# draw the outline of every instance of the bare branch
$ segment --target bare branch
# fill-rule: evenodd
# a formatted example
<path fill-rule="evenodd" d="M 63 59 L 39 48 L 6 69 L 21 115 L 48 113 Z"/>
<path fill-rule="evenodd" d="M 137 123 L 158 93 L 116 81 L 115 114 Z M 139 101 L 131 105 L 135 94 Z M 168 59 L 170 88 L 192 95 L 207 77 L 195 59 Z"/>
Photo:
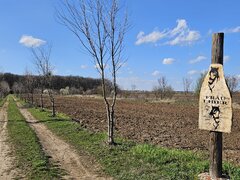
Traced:
<path fill-rule="evenodd" d="M 102 81 L 102 87 L 103 97 L 106 107 L 108 120 L 110 128 L 109 133 L 113 132 L 114 123 L 114 105 L 115 107 L 117 93 L 116 72 L 121 68 L 124 61 L 122 57 L 124 46 L 123 44 L 125 35 L 127 31 L 128 27 L 128 20 L 127 16 L 122 20 L 122 15 L 117 0 L 106 1 L 104 0 L 79 0 L 75 3 L 73 3 L 77 1 L 68 0 L 64 0 L 61 5 L 57 11 L 57 17 L 60 22 L 65 26 L 77 37 L 80 42 L 82 46 L 93 58 L 94 65 L 96 65 Z M 105 77 L 105 71 L 109 68 L 111 72 L 111 80 L 113 88 L 112 99 L 111 105 L 107 98 L 106 89 L 107 84 Z"/>

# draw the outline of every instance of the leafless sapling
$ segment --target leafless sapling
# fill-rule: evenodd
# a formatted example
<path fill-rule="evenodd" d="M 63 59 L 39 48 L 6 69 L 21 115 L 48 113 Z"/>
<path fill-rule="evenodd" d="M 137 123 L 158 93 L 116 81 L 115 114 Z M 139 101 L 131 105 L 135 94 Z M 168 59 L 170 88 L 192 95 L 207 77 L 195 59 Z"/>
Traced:
<path fill-rule="evenodd" d="M 26 92 L 28 95 L 28 100 L 29 98 L 32 106 L 34 103 L 34 94 L 35 84 L 35 80 L 33 75 L 27 68 L 25 71 L 24 81 Z"/>
<path fill-rule="evenodd" d="M 183 87 L 185 95 L 188 94 L 191 88 L 192 80 L 189 78 L 183 78 Z"/>
<path fill-rule="evenodd" d="M 43 93 L 45 88 L 47 88 L 47 92 L 51 102 L 52 108 L 52 114 L 53 118 L 56 114 L 55 109 L 55 101 L 54 92 L 52 88 L 52 82 L 53 68 L 50 62 L 50 58 L 51 54 L 52 46 L 48 45 L 44 46 L 38 47 L 33 47 L 31 50 L 36 68 L 38 72 L 40 80 L 39 82 L 39 86 L 41 90 L 40 98 L 41 102 L 41 106 L 42 110 L 44 108 Z"/>
<path fill-rule="evenodd" d="M 66 26 L 78 39 L 84 48 L 92 57 L 93 61 L 96 66 L 101 78 L 102 86 L 102 93 L 104 101 L 106 108 L 107 119 L 108 123 L 108 144 L 111 145 L 115 144 L 114 140 L 115 118 L 115 108 L 117 93 L 117 72 L 124 62 L 122 57 L 124 46 L 123 47 L 124 40 L 128 27 L 129 28 L 127 15 L 123 14 L 122 8 L 120 8 L 117 0 L 111 0 L 107 1 L 103 0 L 80 0 L 76 1 L 68 0 L 63 0 L 61 6 L 57 10 L 57 15 L 59 22 Z M 106 88 L 107 70 L 110 70 L 110 74 L 108 78 L 112 83 L 112 87 L 111 100 L 107 98 Z"/>

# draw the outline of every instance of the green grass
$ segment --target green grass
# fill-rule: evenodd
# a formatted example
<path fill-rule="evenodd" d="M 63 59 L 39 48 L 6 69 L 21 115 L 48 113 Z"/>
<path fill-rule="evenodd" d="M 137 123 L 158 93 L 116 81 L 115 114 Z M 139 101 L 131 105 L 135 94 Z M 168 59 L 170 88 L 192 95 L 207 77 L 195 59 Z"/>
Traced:
<path fill-rule="evenodd" d="M 184 150 L 168 149 L 146 144 L 139 144 L 121 139 L 117 139 L 118 145 L 113 147 L 108 147 L 105 142 L 106 138 L 106 134 L 102 133 L 92 133 L 81 127 L 81 125 L 70 120 L 70 118 L 62 114 L 58 114 L 56 118 L 50 117 L 51 113 L 47 111 L 43 112 L 35 108 L 31 108 L 30 111 L 36 118 L 44 122 L 48 127 L 51 130 L 56 134 L 64 139 L 80 151 L 86 152 L 90 155 L 94 156 L 102 166 L 105 173 L 117 179 L 127 180 L 128 179 L 155 180 L 162 179 L 166 180 L 171 179 L 177 180 L 190 179 L 188 180 L 197 179 L 198 174 L 208 171 L 209 165 L 206 155 Z M 223 168 L 225 174 L 229 174 L 232 179 L 240 179 L 240 168 L 224 163 Z"/>
<path fill-rule="evenodd" d="M 7 97 L 3 98 L 0 98 L 0 106 L 1 108 L 6 101 Z"/>
<path fill-rule="evenodd" d="M 58 167 L 50 163 L 48 158 L 43 151 L 38 139 L 35 133 L 29 126 L 20 112 L 13 99 L 12 96 L 9 96 L 8 117 L 8 123 L 7 127 L 8 131 L 9 139 L 13 147 L 16 158 L 16 167 L 22 171 L 24 177 L 28 179 L 59 179 L 62 172 Z M 22 178 L 21 176 L 17 178 Z"/>

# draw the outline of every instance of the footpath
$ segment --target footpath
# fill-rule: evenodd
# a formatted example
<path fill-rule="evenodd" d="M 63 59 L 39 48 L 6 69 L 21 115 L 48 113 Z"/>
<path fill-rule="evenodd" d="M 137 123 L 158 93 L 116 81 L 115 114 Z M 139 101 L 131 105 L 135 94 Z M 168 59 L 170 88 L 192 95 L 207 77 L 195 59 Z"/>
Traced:
<path fill-rule="evenodd" d="M 14 159 L 15 159 L 12 154 L 11 147 L 7 140 L 7 121 L 8 123 L 7 112 L 8 102 L 6 102 L 0 110 L 0 179 L 12 179 L 19 173 L 15 166 L 14 165 Z"/>
<path fill-rule="evenodd" d="M 58 165 L 61 169 L 65 171 L 66 173 L 62 179 L 81 180 L 100 180 L 113 179 L 111 178 L 104 177 L 96 173 L 100 171 L 95 167 L 100 167 L 96 164 L 89 164 L 86 157 L 81 155 L 72 147 L 67 143 L 54 134 L 42 123 L 33 117 L 30 112 L 14 99 L 21 113 L 24 117 L 28 123 L 30 127 L 34 130 L 39 140 L 44 152 L 50 157 L 53 163 Z M 9 179 L 13 179 L 18 176 L 20 172 L 14 168 L 14 157 L 11 156 L 12 152 L 11 151 L 11 146 L 7 142 L 7 124 L 8 120 L 7 116 L 8 100 L 3 106 L 0 111 L 0 179 L 8 180 Z"/>

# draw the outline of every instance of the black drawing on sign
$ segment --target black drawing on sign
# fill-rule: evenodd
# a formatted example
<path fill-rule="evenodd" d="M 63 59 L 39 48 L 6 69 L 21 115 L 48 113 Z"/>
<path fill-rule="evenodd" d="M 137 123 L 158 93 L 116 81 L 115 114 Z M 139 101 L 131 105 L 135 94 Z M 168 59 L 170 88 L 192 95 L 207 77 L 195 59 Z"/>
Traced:
<path fill-rule="evenodd" d="M 212 91 L 216 84 L 219 78 L 219 75 L 218 68 L 211 67 L 211 71 L 210 69 L 209 74 L 208 85 L 211 92 L 212 92 Z"/>
<path fill-rule="evenodd" d="M 213 125 L 215 129 L 217 129 L 219 125 L 220 121 L 219 119 L 220 115 L 220 111 L 219 106 L 212 106 L 212 109 L 210 113 L 209 112 L 210 117 L 211 115 L 212 117 L 214 120 L 214 121 Z"/>

